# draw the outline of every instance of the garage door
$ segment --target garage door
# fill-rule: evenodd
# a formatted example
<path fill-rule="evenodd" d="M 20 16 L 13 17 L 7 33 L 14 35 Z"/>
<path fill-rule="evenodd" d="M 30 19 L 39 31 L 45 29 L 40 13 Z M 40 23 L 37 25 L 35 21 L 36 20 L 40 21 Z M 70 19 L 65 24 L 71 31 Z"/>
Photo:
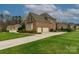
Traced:
<path fill-rule="evenodd" d="M 41 33 L 42 32 L 42 28 L 40 27 L 38 27 L 37 30 L 38 33 Z"/>
<path fill-rule="evenodd" d="M 49 32 L 49 28 L 43 28 L 43 32 Z"/>

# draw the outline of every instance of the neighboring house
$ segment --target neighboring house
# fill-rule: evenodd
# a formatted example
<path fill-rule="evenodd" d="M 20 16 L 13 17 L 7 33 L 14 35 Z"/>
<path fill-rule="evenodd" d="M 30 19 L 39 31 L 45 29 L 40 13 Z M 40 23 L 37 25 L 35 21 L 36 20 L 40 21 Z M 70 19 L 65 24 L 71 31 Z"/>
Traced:
<path fill-rule="evenodd" d="M 56 30 L 63 30 L 68 29 L 68 24 L 66 23 L 56 23 Z"/>
<path fill-rule="evenodd" d="M 79 24 L 75 24 L 75 29 L 78 30 L 79 30 Z"/>
<path fill-rule="evenodd" d="M 16 25 L 11 25 L 7 26 L 7 30 L 10 32 L 17 32 L 19 27 L 20 27 L 20 24 L 14 24 Z"/>
<path fill-rule="evenodd" d="M 43 17 L 42 15 L 38 15 L 30 12 L 26 18 L 24 22 L 25 22 L 26 31 L 33 32 L 41 33 L 44 32 L 49 32 L 50 29 L 53 29 L 54 26 L 52 22 L 51 23 L 48 19 L 48 17 Z M 52 19 L 50 19 L 49 17 L 50 20 L 54 20 Z"/>
<path fill-rule="evenodd" d="M 59 30 L 71 29 L 74 30 L 78 28 L 79 28 L 79 26 L 76 25 L 72 23 L 57 23 L 56 25 L 56 29 Z"/>
<path fill-rule="evenodd" d="M 68 24 L 68 28 L 69 28 L 73 30 L 77 29 L 76 28 L 75 24 L 71 23 Z"/>
<path fill-rule="evenodd" d="M 8 26 L 7 25 L 7 30 L 10 32 L 17 32 L 19 27 L 22 25 L 20 25 L 21 21 L 19 20 L 19 16 L 13 16 L 11 21 L 10 19 Z"/>

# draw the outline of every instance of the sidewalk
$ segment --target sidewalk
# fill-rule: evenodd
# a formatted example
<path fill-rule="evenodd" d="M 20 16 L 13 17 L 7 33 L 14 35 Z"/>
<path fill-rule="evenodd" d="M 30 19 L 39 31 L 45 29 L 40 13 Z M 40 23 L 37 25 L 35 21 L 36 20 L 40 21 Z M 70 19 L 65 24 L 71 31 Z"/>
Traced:
<path fill-rule="evenodd" d="M 25 37 L 14 39 L 4 41 L 0 41 L 0 50 L 12 47 L 26 43 L 32 42 L 33 41 L 40 40 L 47 37 L 57 35 L 64 34 L 66 32 L 48 32 L 50 33 L 37 34 L 36 34 L 32 36 Z"/>

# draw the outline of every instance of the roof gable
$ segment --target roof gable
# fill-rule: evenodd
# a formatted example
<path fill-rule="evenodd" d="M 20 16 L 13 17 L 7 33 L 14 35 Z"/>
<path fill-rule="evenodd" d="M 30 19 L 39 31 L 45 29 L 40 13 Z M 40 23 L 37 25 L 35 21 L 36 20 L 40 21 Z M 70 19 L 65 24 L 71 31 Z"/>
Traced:
<path fill-rule="evenodd" d="M 51 23 L 56 22 L 56 19 L 49 15 L 50 14 L 44 13 L 39 16 L 41 16 L 45 18 L 45 20 L 47 20 Z"/>
<path fill-rule="evenodd" d="M 51 20 L 56 21 L 56 19 L 48 14 L 46 13 L 44 13 L 39 16 L 41 16 L 46 17 Z"/>
<path fill-rule="evenodd" d="M 41 16 L 34 13 L 30 12 L 27 17 L 28 18 L 29 17 L 33 18 L 33 20 L 37 21 L 48 22 L 48 21 L 44 19 L 45 18 Z M 29 18 L 28 20 L 30 20 Z"/>

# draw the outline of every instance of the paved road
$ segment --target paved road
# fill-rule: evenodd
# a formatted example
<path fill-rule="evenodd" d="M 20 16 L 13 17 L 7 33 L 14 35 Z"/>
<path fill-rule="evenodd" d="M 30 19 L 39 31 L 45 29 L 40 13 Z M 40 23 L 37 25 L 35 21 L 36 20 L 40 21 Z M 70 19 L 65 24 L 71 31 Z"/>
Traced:
<path fill-rule="evenodd" d="M 4 41 L 0 41 L 0 50 L 12 47 L 26 43 L 32 42 L 33 41 L 40 40 L 47 37 L 57 35 L 66 33 L 64 32 L 50 32 L 48 33 L 38 34 L 34 34 L 36 35 L 26 37 L 14 39 Z"/>

